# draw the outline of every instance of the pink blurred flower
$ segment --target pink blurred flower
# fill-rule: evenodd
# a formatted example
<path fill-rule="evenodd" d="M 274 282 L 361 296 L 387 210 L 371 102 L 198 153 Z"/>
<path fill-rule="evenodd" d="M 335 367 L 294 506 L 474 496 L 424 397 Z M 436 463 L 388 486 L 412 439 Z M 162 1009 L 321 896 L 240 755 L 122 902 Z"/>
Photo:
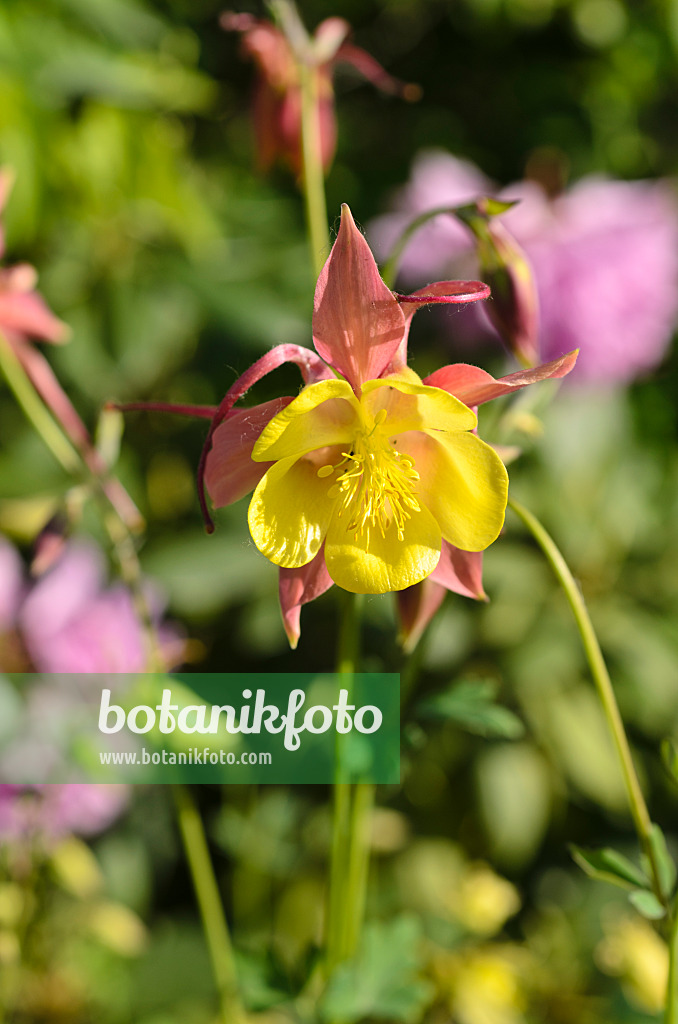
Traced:
<path fill-rule="evenodd" d="M 18 670 L 51 673 L 118 673 L 143 671 L 147 667 L 148 653 L 144 632 L 134 607 L 131 593 L 121 584 L 106 587 L 103 556 L 93 544 L 80 541 L 70 542 L 57 562 L 35 582 L 25 581 L 22 562 L 15 548 L 0 535 L 0 671 Z M 72 831 L 87 835 L 100 831 L 116 818 L 126 804 L 128 792 L 125 786 L 85 784 L 22 786 L 4 784 L 0 786 L 0 840 L 35 833 L 49 839 Z M 161 603 L 151 595 L 160 647 L 168 666 L 181 662 L 183 643 L 176 628 L 160 623 Z M 68 697 L 53 688 L 48 692 L 52 703 L 48 714 L 59 717 L 59 700 L 63 705 L 61 715 L 68 715 Z M 23 664 L 16 664 L 17 649 L 21 649 Z"/>
<path fill-rule="evenodd" d="M 70 541 L 59 559 L 41 576 L 31 583 L 24 582 L 22 563 L 14 547 L 0 536 L 0 633 L 16 632 L 33 671 L 54 673 L 92 673 L 145 671 L 148 659 L 146 639 L 130 593 L 122 583 L 106 587 L 103 555 L 93 544 L 83 541 Z M 175 629 L 160 624 L 161 603 L 149 590 L 149 598 L 155 617 L 161 645 L 169 666 L 181 659 L 182 643 Z M 8 669 L 2 662 L 3 650 L 0 646 L 0 672 Z"/>
<path fill-rule="evenodd" d="M 500 198 L 522 200 L 499 219 L 524 249 L 532 265 L 537 286 L 541 319 L 540 338 L 541 358 L 552 359 L 572 349 L 581 349 L 576 381 L 626 383 L 659 365 L 671 340 L 678 313 L 678 204 L 670 184 L 663 181 L 624 182 L 590 176 L 582 180 L 551 201 L 536 182 L 525 181 L 501 190 Z M 375 221 L 370 233 L 384 258 L 406 224 L 416 215 L 432 208 L 461 205 L 493 190 L 491 183 L 472 165 L 443 153 L 422 153 L 415 161 L 411 180 L 395 200 L 396 212 Z M 474 244 L 470 234 L 452 217 L 441 214 L 415 233 L 400 265 L 404 279 L 415 283 L 434 273 L 451 272 L 460 262 L 465 272 L 470 272 Z"/>
<path fill-rule="evenodd" d="M 297 176 L 301 175 L 302 163 L 301 121 L 302 117 L 301 66 L 306 65 L 315 77 L 316 112 L 318 128 L 321 164 L 326 171 L 331 165 L 336 147 L 337 134 L 332 77 L 336 64 L 349 63 L 365 78 L 384 92 L 398 94 L 407 99 L 417 99 L 420 91 L 417 87 L 400 82 L 388 74 L 370 54 L 346 40 L 352 28 L 343 18 L 329 17 L 319 24 L 313 36 L 309 36 L 291 5 L 286 5 L 286 32 L 269 22 L 244 13 L 225 12 L 220 18 L 223 29 L 242 33 L 242 53 L 256 64 L 257 72 L 254 88 L 252 109 L 259 167 L 265 171 L 278 160 L 288 165 Z"/>
<path fill-rule="evenodd" d="M 51 842 L 70 833 L 86 836 L 94 835 L 106 829 L 123 811 L 128 801 L 129 792 L 127 786 L 114 784 L 74 784 L 30 786 L 6 784 L 0 784 L 0 841 L 10 842 L 25 838 L 39 837 L 43 842 Z"/>

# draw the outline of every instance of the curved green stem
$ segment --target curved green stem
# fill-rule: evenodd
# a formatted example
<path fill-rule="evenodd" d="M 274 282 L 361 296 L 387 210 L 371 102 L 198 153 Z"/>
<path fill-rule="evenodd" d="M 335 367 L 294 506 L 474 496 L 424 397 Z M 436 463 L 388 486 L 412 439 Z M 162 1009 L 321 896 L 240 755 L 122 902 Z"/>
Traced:
<path fill-rule="evenodd" d="M 178 822 L 198 904 L 220 1002 L 222 1024 L 245 1024 L 246 1015 L 240 996 L 232 944 L 201 818 L 197 807 L 188 789 L 180 784 L 172 787 L 176 805 Z"/>
<path fill-rule="evenodd" d="M 300 61 L 299 68 L 301 83 L 302 115 L 302 144 L 303 178 L 302 185 L 305 203 L 307 224 L 311 254 L 315 277 L 318 277 L 324 265 L 328 241 L 328 226 L 323 167 L 322 162 L 318 94 L 318 80 L 316 70 L 308 61 Z"/>
<path fill-rule="evenodd" d="M 620 763 L 630 809 L 638 836 L 651 868 L 653 889 L 660 902 L 666 905 L 659 867 L 651 839 L 652 823 L 637 775 L 621 716 L 605 661 L 582 594 L 563 556 L 553 540 L 533 514 L 516 501 L 509 499 L 509 506 L 524 523 L 546 556 L 564 592 L 574 616 L 581 638 L 584 650 Z"/>
<path fill-rule="evenodd" d="M 412 236 L 429 220 L 443 214 L 454 215 L 454 207 L 444 206 L 429 210 L 415 217 L 405 228 L 397 240 L 380 272 L 382 278 L 390 289 L 395 283 L 402 255 Z"/>

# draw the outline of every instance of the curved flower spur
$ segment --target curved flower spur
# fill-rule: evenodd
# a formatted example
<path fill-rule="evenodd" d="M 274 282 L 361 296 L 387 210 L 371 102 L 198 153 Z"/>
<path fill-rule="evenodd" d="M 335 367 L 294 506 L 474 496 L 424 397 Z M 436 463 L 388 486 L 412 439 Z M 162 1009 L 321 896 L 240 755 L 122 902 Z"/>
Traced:
<path fill-rule="evenodd" d="M 506 469 L 495 451 L 475 435 L 477 421 L 473 406 L 544 378 L 564 376 L 573 366 L 577 354 L 496 381 L 481 369 L 461 364 L 444 368 L 422 381 L 407 365 L 407 339 L 411 318 L 418 308 L 429 303 L 466 303 L 489 297 L 489 288 L 480 282 L 438 282 L 407 297 L 392 293 L 381 279 L 373 257 L 347 206 L 343 206 L 340 231 L 316 286 L 313 322 L 315 353 L 297 345 L 278 346 L 261 358 L 233 385 L 213 415 L 198 472 L 199 495 L 209 531 L 213 529 L 204 493 L 206 489 L 215 507 L 227 506 L 254 489 L 248 516 L 251 535 L 260 552 L 280 567 L 280 603 L 290 645 L 298 643 L 300 607 L 326 591 L 334 582 L 350 592 L 373 593 L 407 590 L 430 576 L 443 588 L 482 598 L 479 553 L 497 538 L 504 520 L 508 483 Z M 255 382 L 286 361 L 298 364 L 306 385 L 297 397 L 283 397 L 244 410 L 233 407 Z"/>

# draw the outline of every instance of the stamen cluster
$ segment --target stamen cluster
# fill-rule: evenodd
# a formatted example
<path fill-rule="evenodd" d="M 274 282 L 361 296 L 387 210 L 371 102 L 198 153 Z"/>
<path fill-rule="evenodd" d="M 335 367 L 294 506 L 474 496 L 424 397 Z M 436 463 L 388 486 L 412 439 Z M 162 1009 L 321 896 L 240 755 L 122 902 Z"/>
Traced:
<path fill-rule="evenodd" d="M 320 467 L 317 475 L 323 479 L 340 471 L 328 492 L 328 497 L 340 499 L 336 516 L 350 515 L 348 531 L 354 533 L 355 540 L 376 526 L 384 538 L 391 523 L 395 523 L 398 540 L 403 541 L 405 521 L 411 518 L 412 512 L 420 512 L 421 508 L 415 496 L 419 474 L 414 468 L 414 459 L 401 454 L 380 428 L 386 418 L 386 410 L 381 410 L 375 418 L 375 424 L 370 432 L 361 432 L 356 436 L 351 452 L 342 452 L 342 460 L 335 465 L 329 464 Z"/>

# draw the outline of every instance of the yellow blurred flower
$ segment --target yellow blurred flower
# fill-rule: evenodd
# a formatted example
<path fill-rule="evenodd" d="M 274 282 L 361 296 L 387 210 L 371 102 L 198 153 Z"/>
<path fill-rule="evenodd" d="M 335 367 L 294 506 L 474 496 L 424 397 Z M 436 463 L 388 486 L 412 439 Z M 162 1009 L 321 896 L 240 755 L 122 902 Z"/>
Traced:
<path fill-rule="evenodd" d="M 446 993 L 450 1010 L 459 1024 L 522 1024 L 528 1001 L 525 978 L 532 965 L 532 959 L 526 951 L 510 945 L 496 946 L 474 949 L 458 954 L 447 954 L 437 959 L 436 969 L 441 987 Z"/>
<path fill-rule="evenodd" d="M 507 919 L 520 909 L 521 902 L 517 889 L 508 881 L 498 875 L 482 862 L 470 865 L 459 887 L 455 907 L 456 915 L 469 931 L 486 936 L 494 935 L 501 929 Z"/>
<path fill-rule="evenodd" d="M 605 937 L 596 948 L 596 959 L 601 969 L 609 974 L 621 977 L 624 990 L 630 1002 L 637 1007 L 650 1013 L 659 1013 L 664 1007 L 668 974 L 669 956 L 666 944 L 648 922 L 639 917 L 630 917 L 612 913 L 604 923 Z"/>

